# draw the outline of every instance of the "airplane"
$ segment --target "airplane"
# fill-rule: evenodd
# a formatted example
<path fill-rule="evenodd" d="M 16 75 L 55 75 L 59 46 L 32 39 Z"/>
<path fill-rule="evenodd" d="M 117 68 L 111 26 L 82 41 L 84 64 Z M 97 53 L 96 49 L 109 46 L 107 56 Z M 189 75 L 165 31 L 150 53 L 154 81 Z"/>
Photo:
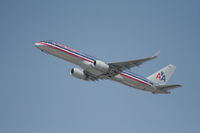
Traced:
<path fill-rule="evenodd" d="M 55 42 L 51 41 L 41 41 L 35 43 L 36 48 L 40 49 L 41 51 L 54 56 L 58 57 L 67 61 L 75 64 L 79 66 L 81 68 L 72 68 L 71 71 L 71 75 L 79 79 L 81 79 L 87 81 L 96 81 L 100 79 L 103 80 L 111 80 L 119 82 L 128 86 L 146 91 L 150 92 L 154 94 L 168 94 L 172 93 L 169 90 L 180 87 L 182 86 L 178 84 L 170 85 L 166 85 L 167 82 L 170 78 L 174 72 L 176 68 L 177 67 L 171 64 L 170 64 L 153 74 L 146 78 L 137 74 L 134 73 L 128 70 L 134 67 L 137 67 L 145 62 L 149 61 L 158 57 L 158 54 L 146 58 L 140 59 L 121 62 L 108 63 L 103 61 L 77 50 L 75 50 L 71 48 L 60 43 Z"/>

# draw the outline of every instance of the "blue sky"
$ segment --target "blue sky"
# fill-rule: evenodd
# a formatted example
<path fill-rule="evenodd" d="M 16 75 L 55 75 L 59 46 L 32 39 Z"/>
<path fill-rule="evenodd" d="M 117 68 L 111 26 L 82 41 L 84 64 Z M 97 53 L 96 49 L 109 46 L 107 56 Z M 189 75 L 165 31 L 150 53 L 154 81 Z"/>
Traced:
<path fill-rule="evenodd" d="M 126 0 L 128 1 L 104 0 L 99 1 L 91 0 L 34 0 L 30 1 L 24 0 L 15 1 L 3 0 L 0 3 L 0 14 L 1 18 L 0 25 L 1 46 L 0 55 L 1 63 L 0 68 L 0 103 L 1 107 L 0 112 L 0 132 L 5 133 L 52 133 L 56 132 L 63 133 L 120 133 L 124 132 L 129 133 L 135 132 L 142 133 L 151 133 L 160 132 L 164 133 L 173 132 L 180 132 L 184 133 L 193 132 L 200 132 L 200 106 L 199 71 L 200 65 L 199 61 L 200 37 L 200 2 L 197 0 L 170 0 L 166 1 L 162 0 Z M 70 46 L 109 62 L 129 60 L 146 57 L 160 50 L 161 54 L 159 58 L 150 62 L 143 64 L 141 67 L 132 69 L 133 72 L 146 76 L 171 63 L 177 65 L 177 70 L 169 83 L 182 83 L 184 87 L 173 90 L 171 95 L 155 95 L 119 84 L 111 81 L 87 82 L 71 77 L 69 73 L 71 69 L 76 66 L 52 56 L 44 54 L 34 47 L 34 43 L 41 40 L 53 40 Z"/>

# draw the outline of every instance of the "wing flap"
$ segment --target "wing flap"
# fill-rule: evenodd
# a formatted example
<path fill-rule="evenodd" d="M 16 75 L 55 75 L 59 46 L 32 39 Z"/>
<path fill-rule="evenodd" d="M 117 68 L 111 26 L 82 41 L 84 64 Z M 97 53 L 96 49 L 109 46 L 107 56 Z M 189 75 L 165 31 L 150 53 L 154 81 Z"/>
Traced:
<path fill-rule="evenodd" d="M 84 72 L 87 76 L 87 80 L 94 81 L 102 80 L 106 80 L 110 78 L 109 77 L 103 74 L 102 75 L 98 75 L 98 76 L 91 73 L 86 70 L 84 70 Z"/>

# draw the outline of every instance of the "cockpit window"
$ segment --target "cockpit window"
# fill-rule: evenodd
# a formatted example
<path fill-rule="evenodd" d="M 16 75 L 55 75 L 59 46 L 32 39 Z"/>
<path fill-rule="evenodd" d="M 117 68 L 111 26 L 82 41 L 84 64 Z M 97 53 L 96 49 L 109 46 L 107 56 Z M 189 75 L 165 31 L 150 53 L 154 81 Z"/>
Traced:
<path fill-rule="evenodd" d="M 40 42 L 48 43 L 56 45 L 56 42 L 54 42 L 50 40 L 43 41 L 43 40 Z"/>
<path fill-rule="evenodd" d="M 50 40 L 46 40 L 48 41 L 42 41 L 40 42 L 49 43 L 60 47 L 73 51 L 74 52 L 78 52 L 78 51 L 73 49 L 68 46 L 58 43 L 54 42 Z"/>
<path fill-rule="evenodd" d="M 48 42 L 50 41 L 46 41 L 42 40 L 41 42 L 49 43 Z"/>

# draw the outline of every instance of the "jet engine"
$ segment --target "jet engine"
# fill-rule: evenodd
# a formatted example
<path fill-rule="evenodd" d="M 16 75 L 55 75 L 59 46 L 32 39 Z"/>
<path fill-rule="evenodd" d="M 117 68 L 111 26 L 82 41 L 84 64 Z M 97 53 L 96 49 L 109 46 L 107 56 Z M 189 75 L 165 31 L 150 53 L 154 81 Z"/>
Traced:
<path fill-rule="evenodd" d="M 109 65 L 106 63 L 102 61 L 98 60 L 96 60 L 95 62 L 94 60 L 93 66 L 94 64 L 94 68 L 95 68 L 99 71 L 106 73 L 109 69 Z"/>
<path fill-rule="evenodd" d="M 79 79 L 86 80 L 87 78 L 87 76 L 85 75 L 83 70 L 81 69 L 76 68 L 72 68 L 71 71 L 71 75 Z"/>

